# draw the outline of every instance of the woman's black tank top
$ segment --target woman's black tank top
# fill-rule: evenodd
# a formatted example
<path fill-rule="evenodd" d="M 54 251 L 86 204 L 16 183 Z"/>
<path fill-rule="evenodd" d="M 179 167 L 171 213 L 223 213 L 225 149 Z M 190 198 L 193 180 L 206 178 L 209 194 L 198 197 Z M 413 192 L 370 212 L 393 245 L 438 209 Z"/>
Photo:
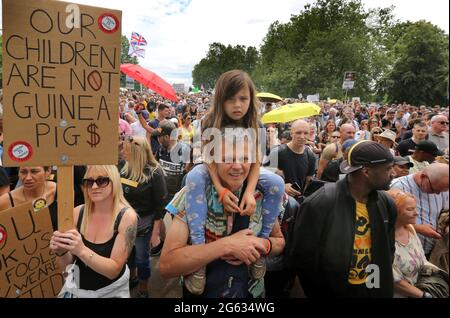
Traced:
<path fill-rule="evenodd" d="M 120 273 L 117 278 L 112 280 L 96 272 L 86 265 L 80 260 L 76 257 L 74 258 L 78 261 L 75 263 L 79 266 L 80 280 L 80 288 L 87 290 L 97 290 L 101 288 L 105 287 L 109 285 L 118 279 L 122 276 L 124 272 L 126 267 L 126 262 L 124 265 Z M 118 229 L 123 215 L 127 208 L 128 207 L 124 207 L 119 213 L 116 218 L 114 226 L 114 231 L 113 235 L 111 239 L 104 243 L 98 244 L 93 243 L 85 239 L 81 233 L 84 245 L 97 254 L 106 258 L 110 258 L 113 247 L 118 233 Z M 84 212 L 84 206 L 82 206 L 79 215 L 77 223 L 77 228 L 80 233 L 81 224 Z"/>

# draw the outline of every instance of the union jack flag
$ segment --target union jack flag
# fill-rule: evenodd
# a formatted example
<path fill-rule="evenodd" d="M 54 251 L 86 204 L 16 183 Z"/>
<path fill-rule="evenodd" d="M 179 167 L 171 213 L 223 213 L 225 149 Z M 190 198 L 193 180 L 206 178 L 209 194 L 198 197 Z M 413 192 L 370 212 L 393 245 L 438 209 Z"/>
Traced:
<path fill-rule="evenodd" d="M 145 58 L 145 49 L 140 47 L 136 45 L 131 45 L 129 49 L 128 55 L 132 56 L 130 57 L 135 57 L 135 56 L 143 58 Z"/>
<path fill-rule="evenodd" d="M 143 36 L 135 32 L 132 32 L 130 43 L 130 45 L 145 46 L 147 45 L 147 42 Z"/>

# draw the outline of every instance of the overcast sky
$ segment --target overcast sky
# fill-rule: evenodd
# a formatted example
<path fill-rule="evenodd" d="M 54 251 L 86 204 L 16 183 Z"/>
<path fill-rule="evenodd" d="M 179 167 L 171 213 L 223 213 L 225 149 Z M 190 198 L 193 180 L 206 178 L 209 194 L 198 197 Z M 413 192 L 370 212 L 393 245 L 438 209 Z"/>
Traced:
<path fill-rule="evenodd" d="M 296 0 L 145 0 L 77 0 L 76 3 L 105 7 L 123 11 L 122 22 L 122 33 L 129 38 L 132 31 L 142 34 L 148 42 L 145 59 L 138 58 L 141 65 L 152 70 L 171 83 L 183 83 L 190 85 L 192 81 L 191 74 L 194 65 L 200 61 L 206 55 L 210 42 L 220 42 L 224 44 L 252 46 L 259 48 L 270 24 L 277 20 L 284 23 L 289 21 L 291 15 L 298 15 L 305 5 L 314 1 Z M 395 6 L 395 17 L 402 21 L 415 21 L 424 19 L 437 25 L 448 33 L 449 29 L 449 0 L 362 0 L 367 8 Z"/>

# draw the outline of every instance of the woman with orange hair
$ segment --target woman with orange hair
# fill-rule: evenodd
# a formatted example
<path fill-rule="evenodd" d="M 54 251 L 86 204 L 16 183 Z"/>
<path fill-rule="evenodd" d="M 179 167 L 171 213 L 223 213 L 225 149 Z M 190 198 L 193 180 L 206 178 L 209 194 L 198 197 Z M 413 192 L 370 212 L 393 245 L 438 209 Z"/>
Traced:
<path fill-rule="evenodd" d="M 395 233 L 395 246 L 396 248 L 393 265 L 394 287 L 394 297 L 399 298 L 434 298 L 431 294 L 416 287 L 420 273 L 426 265 L 437 269 L 437 267 L 427 261 L 421 243 L 413 226 L 416 222 L 417 213 L 416 208 L 416 200 L 413 195 L 393 188 L 387 192 L 392 197 L 395 202 L 398 211 Z"/>

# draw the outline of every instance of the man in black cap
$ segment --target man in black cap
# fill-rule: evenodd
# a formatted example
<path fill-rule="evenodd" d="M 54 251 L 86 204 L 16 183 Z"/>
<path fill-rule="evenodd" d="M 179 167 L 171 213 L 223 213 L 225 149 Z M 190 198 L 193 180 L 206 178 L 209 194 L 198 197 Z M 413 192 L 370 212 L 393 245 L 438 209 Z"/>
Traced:
<path fill-rule="evenodd" d="M 393 280 L 392 265 L 395 248 L 395 231 L 396 209 L 392 200 L 382 190 L 388 190 L 393 177 L 393 157 L 388 149 L 381 145 L 372 141 L 361 141 L 352 146 L 341 166 L 341 171 L 348 175 L 343 179 L 326 185 L 307 198 L 302 205 L 294 222 L 290 228 L 287 243 L 288 264 L 299 276 L 301 284 L 307 297 L 393 297 Z"/>
<path fill-rule="evenodd" d="M 414 153 L 410 156 L 408 156 L 413 165 L 409 172 L 411 174 L 421 171 L 435 161 L 437 156 L 441 156 L 445 153 L 438 149 L 436 144 L 429 140 L 423 140 L 418 143 L 415 147 Z"/>
<path fill-rule="evenodd" d="M 395 157 L 394 158 L 394 167 L 393 165 L 394 178 L 397 178 L 408 175 L 411 167 L 415 166 L 414 165 L 409 159 L 410 158 L 406 157 L 397 156 Z"/>

